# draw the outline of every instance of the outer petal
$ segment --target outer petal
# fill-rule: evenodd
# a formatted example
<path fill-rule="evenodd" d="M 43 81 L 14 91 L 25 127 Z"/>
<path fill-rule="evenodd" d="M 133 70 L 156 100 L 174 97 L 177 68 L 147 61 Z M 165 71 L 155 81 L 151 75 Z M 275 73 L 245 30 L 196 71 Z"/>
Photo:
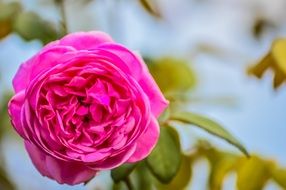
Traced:
<path fill-rule="evenodd" d="M 126 48 L 120 45 L 111 43 L 107 43 L 102 45 L 101 45 L 97 48 L 102 49 L 111 52 L 118 56 L 126 65 L 129 69 L 128 71 L 124 70 L 126 72 L 135 78 L 149 98 L 151 106 L 151 110 L 153 114 L 157 117 L 161 114 L 168 105 L 168 101 L 166 100 L 158 86 L 151 75 L 146 65 L 140 55 L 137 55 Z M 118 64 L 117 65 L 119 67 L 123 67 Z M 113 63 L 116 64 L 116 62 Z"/>
<path fill-rule="evenodd" d="M 69 34 L 60 40 L 60 44 L 63 45 L 71 46 L 78 50 L 87 50 L 94 49 L 99 45 L 103 43 L 109 42 L 113 42 L 112 38 L 107 34 L 102 32 L 96 31 L 93 31 L 89 32 L 78 32 Z"/>
<path fill-rule="evenodd" d="M 143 66 L 144 67 L 142 76 L 139 81 L 138 81 L 140 85 L 149 98 L 151 106 L 151 110 L 155 117 L 158 117 L 167 107 L 169 103 L 169 101 L 165 99 L 165 98 L 157 84 L 154 80 L 149 71 L 146 65 L 143 60 L 139 55 L 138 58 Z"/>
<path fill-rule="evenodd" d="M 102 161 L 90 166 L 90 167 L 95 169 L 98 170 L 109 170 L 117 167 L 123 164 L 129 159 L 132 154 L 133 156 L 135 149 L 136 151 L 136 143 L 134 146 L 134 144 L 126 148 L 122 153 L 116 155 L 112 155 L 106 159 Z"/>
<path fill-rule="evenodd" d="M 66 184 L 73 185 L 85 182 L 89 180 L 95 176 L 96 172 L 95 170 L 92 170 L 83 165 L 79 163 L 71 162 L 67 162 L 60 160 L 57 159 L 45 153 L 28 141 L 25 141 L 25 146 L 33 163 L 42 175 L 43 175 L 56 180 L 57 182 L 61 184 L 66 183 Z"/>
<path fill-rule="evenodd" d="M 40 52 L 26 62 L 22 63 L 15 76 L 13 79 L 13 86 L 16 93 L 22 90 L 25 90 L 31 80 L 32 80 L 40 73 L 45 71 L 62 62 L 64 61 L 61 59 L 65 53 L 70 52 L 75 50 L 72 47 L 58 46 L 56 42 L 55 42 L 48 45 Z"/>
<path fill-rule="evenodd" d="M 58 59 L 64 55 L 64 54 L 75 49 L 79 50 L 83 50 L 94 49 L 99 45 L 106 42 L 112 42 L 112 38 L 106 34 L 102 32 L 92 31 L 94 32 L 79 32 L 70 34 L 58 41 L 52 42 L 45 46 L 42 51 L 37 54 L 29 60 L 21 65 L 13 80 L 14 91 L 18 92 L 26 88 L 29 82 L 38 74 L 64 61 Z"/>
<path fill-rule="evenodd" d="M 140 136 L 137 142 L 137 147 L 135 151 L 131 157 L 129 158 L 127 162 L 136 162 L 141 160 L 147 157 L 151 152 L 155 146 L 158 140 L 159 136 L 159 125 L 156 119 L 153 116 L 148 127 L 144 134 Z"/>
<path fill-rule="evenodd" d="M 25 137 L 22 126 L 21 121 L 21 110 L 25 100 L 25 91 L 23 90 L 12 97 L 8 104 L 8 112 L 11 119 L 12 124 L 14 128 L 21 137 L 25 138 Z"/>

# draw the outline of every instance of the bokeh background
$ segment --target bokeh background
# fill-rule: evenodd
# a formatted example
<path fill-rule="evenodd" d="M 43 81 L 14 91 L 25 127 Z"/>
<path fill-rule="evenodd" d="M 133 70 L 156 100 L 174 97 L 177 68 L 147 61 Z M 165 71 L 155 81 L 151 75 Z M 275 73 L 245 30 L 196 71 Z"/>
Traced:
<path fill-rule="evenodd" d="M 173 57 L 185 61 L 193 70 L 195 77 L 194 86 L 190 93 L 191 101 L 187 109 L 210 116 L 221 123 L 240 139 L 249 151 L 260 155 L 267 159 L 275 160 L 282 166 L 286 166 L 286 125 L 286 85 L 274 90 L 272 86 L 273 72 L 267 72 L 263 78 L 259 80 L 247 74 L 247 68 L 260 60 L 269 50 L 274 39 L 286 37 L 286 0 L 156 0 L 155 12 L 148 13 L 137 0 L 65 0 L 64 7 L 68 32 L 98 30 L 106 31 L 117 41 L 149 58 Z M 36 171 L 23 147 L 23 143 L 13 130 L 8 129 L 2 139 L 1 150 L 1 158 L 8 175 L 18 189 L 23 190 L 55 190 L 108 189 L 106 179 L 110 177 L 108 172 L 103 172 L 86 186 L 81 185 L 72 187 L 60 185 L 53 181 L 43 177 Z M 11 81 L 20 64 L 39 50 L 42 46 L 42 42 L 36 39 L 27 41 L 16 32 L 12 32 L 0 41 L 0 97 L 4 105 L 5 94 L 12 90 Z M 21 0 L 20 2 L 25 11 L 31 11 L 39 15 L 43 19 L 53 23 L 56 28 L 61 28 L 61 10 L 53 0 Z M 202 137 L 206 137 L 219 148 L 236 152 L 234 148 L 196 129 L 191 129 L 182 136 L 184 149 L 188 149 L 189 145 Z M 192 181 L 188 189 L 201 190 L 206 189 L 206 185 L 208 166 L 202 161 L 196 164 Z M 234 190 L 235 175 L 229 175 L 224 185 L 225 190 Z M 264 189 L 275 190 L 280 188 L 270 181 Z M 41 30 L 36 27 L 29 30 Z M 7 0 L 1 2 L 12 2 Z"/>

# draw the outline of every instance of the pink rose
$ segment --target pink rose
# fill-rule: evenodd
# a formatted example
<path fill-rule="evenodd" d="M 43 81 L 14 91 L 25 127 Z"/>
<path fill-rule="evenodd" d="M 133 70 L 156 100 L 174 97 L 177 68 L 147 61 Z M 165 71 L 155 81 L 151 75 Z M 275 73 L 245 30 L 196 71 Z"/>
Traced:
<path fill-rule="evenodd" d="M 137 162 L 147 157 L 154 147 L 158 139 L 159 133 L 159 126 L 156 119 L 169 104 L 154 81 L 142 59 L 136 54 L 123 46 L 116 43 L 107 34 L 100 32 L 79 32 L 70 34 L 59 40 L 49 44 L 33 57 L 21 65 L 13 81 L 15 94 L 9 103 L 9 114 L 16 132 L 24 139 L 25 146 L 34 164 L 41 174 L 55 180 L 59 183 L 64 183 L 72 185 L 90 180 L 98 171 L 112 169 L 128 162 Z"/>

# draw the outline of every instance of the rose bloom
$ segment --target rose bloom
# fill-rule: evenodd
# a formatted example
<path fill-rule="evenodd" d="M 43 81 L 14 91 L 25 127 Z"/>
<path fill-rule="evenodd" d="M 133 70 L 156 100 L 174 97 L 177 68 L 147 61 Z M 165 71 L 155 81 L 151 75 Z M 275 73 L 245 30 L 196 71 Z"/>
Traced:
<path fill-rule="evenodd" d="M 88 181 L 99 171 L 112 169 L 126 163 L 137 162 L 147 157 L 155 146 L 159 135 L 159 126 L 156 118 L 161 114 L 168 104 L 157 85 L 154 81 L 141 57 L 123 46 L 116 43 L 105 33 L 92 31 L 73 33 L 47 45 L 38 53 L 20 66 L 13 80 L 15 94 L 9 103 L 9 114 L 13 125 L 18 134 L 24 139 L 25 147 L 33 163 L 41 174 L 55 180 L 59 183 L 64 183 L 72 185 Z"/>

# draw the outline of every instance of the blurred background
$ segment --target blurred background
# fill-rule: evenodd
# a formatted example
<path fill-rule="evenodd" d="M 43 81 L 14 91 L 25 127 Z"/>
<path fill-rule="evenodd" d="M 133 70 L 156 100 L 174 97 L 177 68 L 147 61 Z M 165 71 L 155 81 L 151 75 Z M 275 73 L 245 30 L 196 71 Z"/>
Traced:
<path fill-rule="evenodd" d="M 204 114 L 218 121 L 233 133 L 247 148 L 251 152 L 259 155 L 263 158 L 277 163 L 282 167 L 286 167 L 286 115 L 286 86 L 281 85 L 277 88 L 273 88 L 273 72 L 268 70 L 260 80 L 254 77 L 247 72 L 251 66 L 256 64 L 269 52 L 273 40 L 286 37 L 286 0 L 149 0 L 142 1 L 130 0 L 27 0 L 1 0 L 0 5 L 0 103 L 2 107 L 0 116 L 1 148 L 0 158 L 1 164 L 0 180 L 8 187 L 11 182 L 16 189 L 25 190 L 75 190 L 88 189 L 93 190 L 110 189 L 109 172 L 103 172 L 86 186 L 80 185 L 72 187 L 60 185 L 53 181 L 43 177 L 36 171 L 24 149 L 23 143 L 10 126 L 6 113 L 7 98 L 12 94 L 12 79 L 21 63 L 29 58 L 38 51 L 46 43 L 63 35 L 65 28 L 68 32 L 98 30 L 108 32 L 117 42 L 121 43 L 134 50 L 139 51 L 150 65 L 150 70 L 168 98 L 174 97 L 170 86 L 165 86 L 164 79 L 157 76 L 160 71 L 165 76 L 178 69 L 178 74 L 187 65 L 189 71 L 186 78 L 178 79 L 179 87 L 188 92 L 184 100 L 188 103 L 185 109 Z M 206 138 L 217 148 L 233 152 L 237 151 L 225 143 L 202 132 L 193 128 L 181 134 L 183 149 L 187 151 L 198 139 Z M 207 189 L 207 174 L 209 169 L 205 159 L 196 163 L 193 167 L 193 179 L 186 189 L 202 190 Z M 229 190 L 235 189 L 235 183 L 236 175 L 230 173 L 224 183 L 222 189 Z M 269 190 L 283 189 L 270 180 L 265 184 L 264 189 Z M 0 190 L 6 190 L 5 185 L 0 186 Z"/>

